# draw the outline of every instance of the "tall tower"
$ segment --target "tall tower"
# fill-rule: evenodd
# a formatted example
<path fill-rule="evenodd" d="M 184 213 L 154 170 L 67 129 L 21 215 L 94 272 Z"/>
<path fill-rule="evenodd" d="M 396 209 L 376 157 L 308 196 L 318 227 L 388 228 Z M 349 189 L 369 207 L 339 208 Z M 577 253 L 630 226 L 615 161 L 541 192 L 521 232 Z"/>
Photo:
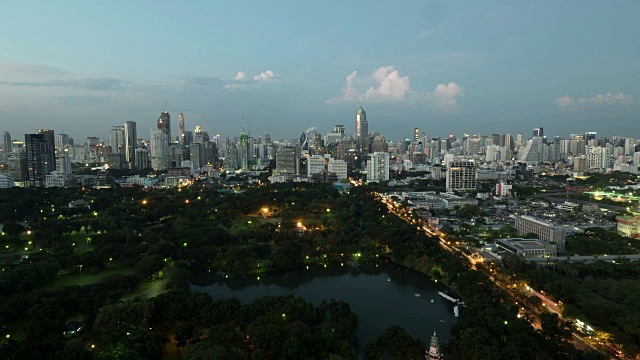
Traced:
<path fill-rule="evenodd" d="M 110 133 L 110 145 L 113 153 L 123 153 L 125 148 L 125 126 L 112 126 Z"/>
<path fill-rule="evenodd" d="M 355 140 L 358 147 L 362 153 L 368 153 L 368 123 L 366 117 L 366 112 L 361 106 L 356 113 L 355 129 L 356 127 L 355 136 Z"/>
<path fill-rule="evenodd" d="M 127 162 L 130 169 L 136 167 L 136 158 L 137 136 L 137 127 L 135 121 L 127 121 L 124 126 L 124 133 L 125 131 L 124 140 L 124 145 L 125 161 Z"/>
<path fill-rule="evenodd" d="M 185 129 L 184 116 L 182 112 L 179 115 L 178 119 L 179 133 L 179 142 L 182 144 L 184 144 L 184 135 Z"/>
<path fill-rule="evenodd" d="M 10 133 L 5 131 L 4 133 L 3 131 L 4 150 L 5 153 L 7 154 L 11 153 L 12 149 L 12 139 Z"/>
<path fill-rule="evenodd" d="M 171 142 L 170 118 L 170 114 L 166 111 L 163 111 L 157 121 L 157 129 L 162 131 L 167 137 L 168 141 Z"/>
<path fill-rule="evenodd" d="M 431 338 L 428 352 L 425 355 L 425 359 L 428 360 L 441 360 L 443 357 L 439 349 L 439 343 L 435 330 L 434 333 L 432 337 Z"/>

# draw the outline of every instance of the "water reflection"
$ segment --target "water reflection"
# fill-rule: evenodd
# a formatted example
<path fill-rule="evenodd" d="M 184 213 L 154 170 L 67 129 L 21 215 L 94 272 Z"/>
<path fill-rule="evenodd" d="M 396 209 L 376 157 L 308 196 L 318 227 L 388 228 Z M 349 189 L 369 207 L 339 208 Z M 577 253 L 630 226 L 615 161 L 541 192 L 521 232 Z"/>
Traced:
<path fill-rule="evenodd" d="M 324 299 L 341 299 L 350 303 L 353 312 L 359 316 L 360 322 L 358 336 L 363 345 L 368 338 L 378 335 L 391 325 L 398 325 L 405 328 L 412 335 L 427 342 L 435 329 L 442 340 L 449 339 L 448 329 L 456 321 L 453 312 L 453 304 L 438 295 L 438 291 L 448 292 L 447 288 L 418 272 L 389 263 L 371 264 L 345 262 L 326 266 L 312 266 L 308 269 L 286 272 L 262 274 L 250 276 L 240 276 L 221 273 L 195 272 L 192 281 L 192 291 L 208 292 L 214 298 L 235 297 L 244 303 L 265 295 L 278 295 L 293 294 L 307 299 L 316 306 Z"/>

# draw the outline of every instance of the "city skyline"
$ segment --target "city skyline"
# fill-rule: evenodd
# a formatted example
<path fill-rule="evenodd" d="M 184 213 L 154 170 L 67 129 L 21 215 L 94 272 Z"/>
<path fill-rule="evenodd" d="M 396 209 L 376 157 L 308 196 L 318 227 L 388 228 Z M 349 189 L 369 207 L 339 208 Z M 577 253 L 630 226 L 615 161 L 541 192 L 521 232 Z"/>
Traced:
<path fill-rule="evenodd" d="M 633 124 L 640 118 L 640 63 L 637 50 L 638 30 L 633 17 L 640 11 L 640 4 L 620 1 L 612 4 L 586 1 L 575 7 L 571 2 L 555 1 L 516 4 L 502 0 L 489 5 L 466 2 L 343 3 L 309 4 L 290 2 L 275 4 L 126 3 L 92 4 L 69 2 L 72 12 L 47 2 L 6 5 L 12 16 L 0 26 L 8 36 L 0 42 L 0 112 L 5 129 L 15 137 L 45 127 L 66 132 L 78 140 L 90 135 L 105 138 L 111 125 L 135 121 L 141 129 L 152 125 L 168 101 L 166 110 L 175 117 L 183 111 L 188 130 L 198 124 L 212 133 L 234 136 L 240 133 L 243 115 L 252 120 L 247 125 L 255 136 L 269 132 L 280 138 L 296 138 L 303 129 L 315 126 L 326 133 L 336 124 L 346 124 L 346 132 L 353 135 L 353 115 L 360 105 L 367 109 L 370 132 L 381 132 L 389 140 L 410 137 L 415 126 L 433 136 L 468 133 L 530 133 L 531 127 L 546 127 L 549 136 L 568 134 L 578 130 L 640 137 Z M 157 19 L 169 18 L 167 27 L 157 27 Z"/>

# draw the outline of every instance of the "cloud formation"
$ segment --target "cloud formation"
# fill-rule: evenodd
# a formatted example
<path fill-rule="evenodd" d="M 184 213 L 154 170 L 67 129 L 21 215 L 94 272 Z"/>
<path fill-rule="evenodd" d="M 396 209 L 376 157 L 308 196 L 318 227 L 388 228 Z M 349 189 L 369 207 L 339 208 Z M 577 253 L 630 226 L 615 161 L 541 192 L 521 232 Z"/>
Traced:
<path fill-rule="evenodd" d="M 30 76 L 58 76 L 67 74 L 67 72 L 61 68 L 54 66 L 44 65 L 22 64 L 0 64 L 0 74 L 5 75 L 17 75 L 15 74 Z"/>
<path fill-rule="evenodd" d="M 274 72 L 271 70 L 267 70 L 255 76 L 254 75 L 253 80 L 258 81 L 272 81 L 277 79 L 278 74 Z"/>
<path fill-rule="evenodd" d="M 577 109 L 587 107 L 610 105 L 612 106 L 619 105 L 627 105 L 633 103 L 633 98 L 629 95 L 622 93 L 612 94 L 611 92 L 606 94 L 599 94 L 591 98 L 576 98 L 565 95 L 560 97 L 556 97 L 556 105 L 562 109 Z"/>
<path fill-rule="evenodd" d="M 113 78 L 86 78 L 82 79 L 54 80 L 42 82 L 0 82 L 0 85 L 19 86 L 44 87 L 60 87 L 80 89 L 103 91 L 122 90 L 122 85 L 126 83 L 126 82 L 122 80 Z"/>
<path fill-rule="evenodd" d="M 244 80 L 246 79 L 246 75 L 243 71 L 239 71 L 236 76 L 235 76 L 233 80 L 239 81 Z"/>
<path fill-rule="evenodd" d="M 356 70 L 346 77 L 345 84 L 340 95 L 324 102 L 326 103 L 333 103 L 353 101 L 413 101 L 426 102 L 431 106 L 440 110 L 450 111 L 457 109 L 457 98 L 464 95 L 464 88 L 453 82 L 446 84 L 440 84 L 431 92 L 425 92 L 415 91 L 411 89 L 411 84 L 409 76 L 400 76 L 399 71 L 393 66 L 383 66 L 374 71 L 370 77 L 359 78 Z M 367 84 L 374 84 L 367 86 Z"/>
<path fill-rule="evenodd" d="M 434 105 L 440 109 L 449 111 L 457 109 L 457 98 L 464 95 L 464 88 L 454 82 L 451 82 L 447 84 L 441 84 L 437 85 L 435 89 L 431 92 L 427 94 L 427 100 Z"/>

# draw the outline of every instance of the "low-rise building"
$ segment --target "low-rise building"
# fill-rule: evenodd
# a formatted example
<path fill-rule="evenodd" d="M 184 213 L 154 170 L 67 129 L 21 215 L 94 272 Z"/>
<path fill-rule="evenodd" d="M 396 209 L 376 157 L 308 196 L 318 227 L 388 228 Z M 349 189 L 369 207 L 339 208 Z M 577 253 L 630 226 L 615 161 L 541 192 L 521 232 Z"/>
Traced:
<path fill-rule="evenodd" d="M 525 258 L 536 258 L 555 257 L 557 254 L 557 244 L 547 242 L 542 240 L 536 239 L 510 238 L 495 239 L 496 248 L 498 252 L 503 251 L 521 256 Z"/>
<path fill-rule="evenodd" d="M 515 217 L 515 225 L 518 235 L 525 235 L 531 233 L 536 234 L 540 240 L 558 244 L 558 251 L 564 251 L 565 247 L 566 234 L 565 230 L 553 224 L 545 222 L 530 216 L 523 215 Z"/>
<path fill-rule="evenodd" d="M 617 233 L 623 236 L 635 238 L 638 238 L 640 233 L 640 217 L 636 216 L 616 216 L 617 228 Z"/>

